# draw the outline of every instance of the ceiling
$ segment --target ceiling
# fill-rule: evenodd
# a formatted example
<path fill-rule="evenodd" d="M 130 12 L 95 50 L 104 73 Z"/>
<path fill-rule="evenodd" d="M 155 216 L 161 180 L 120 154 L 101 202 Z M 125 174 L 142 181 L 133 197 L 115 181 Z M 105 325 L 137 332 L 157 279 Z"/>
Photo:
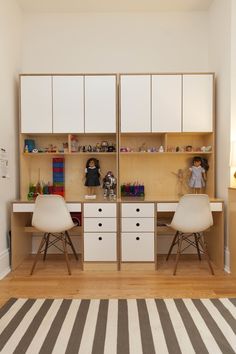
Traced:
<path fill-rule="evenodd" d="M 30 12 L 142 12 L 175 11 L 207 11 L 214 0 L 17 0 L 23 11 Z"/>

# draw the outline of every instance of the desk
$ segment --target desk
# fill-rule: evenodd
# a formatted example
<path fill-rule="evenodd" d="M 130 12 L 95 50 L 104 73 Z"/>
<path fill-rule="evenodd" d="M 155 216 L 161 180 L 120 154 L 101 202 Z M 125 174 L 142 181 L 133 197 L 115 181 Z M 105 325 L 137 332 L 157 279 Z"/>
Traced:
<path fill-rule="evenodd" d="M 16 269 L 28 255 L 32 253 L 32 244 L 31 237 L 32 233 L 36 231 L 31 225 L 32 214 L 34 209 L 34 203 L 32 202 L 16 201 L 12 203 L 11 226 L 11 260 L 12 270 Z M 214 224 L 207 232 L 206 243 L 207 241 L 210 256 L 213 263 L 219 268 L 223 270 L 224 268 L 224 214 L 223 201 L 215 199 L 216 200 L 211 200 L 211 206 Z M 142 202 L 153 203 L 155 212 L 155 219 L 167 215 L 172 216 L 177 206 L 178 202 L 165 200 L 160 201 L 150 200 L 146 200 Z M 120 215 L 121 205 L 124 201 L 118 200 L 113 203 L 117 203 L 117 223 L 118 227 L 117 238 L 117 263 L 119 263 L 121 258 L 120 249 L 120 241 L 121 237 L 120 232 L 121 219 Z M 68 202 L 67 205 L 70 212 L 82 212 L 83 214 L 84 203 L 91 203 L 86 201 L 79 201 L 77 202 Z M 158 229 L 155 225 L 155 237 L 154 248 L 155 258 L 157 257 L 158 251 L 156 244 L 156 238 L 158 235 Z M 83 233 L 84 221 L 82 221 L 82 227 L 79 227 L 79 231 L 83 239 Z M 93 203 L 97 203 L 97 201 L 90 201 Z"/>

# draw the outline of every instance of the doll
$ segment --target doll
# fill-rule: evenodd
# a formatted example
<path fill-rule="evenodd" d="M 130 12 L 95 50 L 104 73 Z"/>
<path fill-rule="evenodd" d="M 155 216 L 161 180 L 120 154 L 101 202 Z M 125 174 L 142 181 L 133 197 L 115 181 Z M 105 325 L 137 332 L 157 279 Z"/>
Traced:
<path fill-rule="evenodd" d="M 202 166 L 202 161 L 201 157 L 197 156 L 196 155 L 193 159 L 193 163 L 192 167 L 189 168 L 190 172 L 190 175 L 189 186 L 194 189 L 193 190 L 194 193 L 201 193 L 203 188 L 205 187 L 206 175 L 206 171 Z"/>
<path fill-rule="evenodd" d="M 89 158 L 86 164 L 85 173 L 85 178 L 86 178 L 85 182 L 85 186 L 89 187 L 88 188 L 88 196 L 96 196 L 95 189 L 95 187 L 100 186 L 100 169 L 99 160 L 98 160 L 95 158 Z"/>

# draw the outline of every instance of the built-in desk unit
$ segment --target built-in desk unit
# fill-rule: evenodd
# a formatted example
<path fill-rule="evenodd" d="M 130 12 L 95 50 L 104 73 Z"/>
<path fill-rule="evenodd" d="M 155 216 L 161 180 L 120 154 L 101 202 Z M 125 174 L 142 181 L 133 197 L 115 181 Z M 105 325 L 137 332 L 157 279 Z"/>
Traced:
<path fill-rule="evenodd" d="M 158 257 L 162 253 L 162 247 L 161 243 L 165 243 L 168 250 L 170 240 L 168 238 L 169 234 L 172 240 L 174 231 L 165 226 L 158 226 L 159 220 L 171 220 L 176 209 L 177 201 L 156 201 L 138 201 L 90 202 L 84 201 L 67 203 L 68 207 L 71 212 L 82 212 L 82 225 L 71 230 L 72 235 L 77 251 L 80 255 L 81 261 L 77 266 L 85 270 L 140 270 L 153 270 L 158 269 L 157 264 Z M 12 270 L 21 264 L 25 257 L 32 253 L 32 242 L 31 235 L 38 231 L 31 227 L 32 213 L 34 209 L 34 203 L 21 202 L 17 201 L 13 202 L 11 222 L 12 224 L 12 245 L 11 249 L 12 265 Z M 207 232 L 206 241 L 208 245 L 210 256 L 214 264 L 222 270 L 224 266 L 224 234 L 223 229 L 224 221 L 223 200 L 215 200 L 211 202 L 214 225 Z"/>
<path fill-rule="evenodd" d="M 82 224 L 74 232 L 74 241 L 81 260 L 81 269 L 158 269 L 158 255 L 166 252 L 174 232 L 166 225 L 172 218 L 180 196 L 192 192 L 188 184 L 188 174 L 194 156 L 200 156 L 208 164 L 206 188 L 202 191 L 210 196 L 214 225 L 208 232 L 207 242 L 212 262 L 223 269 L 224 240 L 223 223 L 223 201 L 215 199 L 215 82 L 214 73 L 197 73 L 89 74 L 83 73 L 67 74 L 50 74 L 20 74 L 20 202 L 13 202 L 12 217 L 12 268 L 15 269 L 32 250 L 31 235 L 36 231 L 31 226 L 31 219 L 35 203 L 26 201 L 30 185 L 43 181 L 50 186 L 53 181 L 53 158 L 62 158 L 64 175 L 64 196 L 70 211 L 81 213 Z M 116 199 L 104 199 L 102 187 L 97 188 L 97 198 L 93 200 L 83 198 L 87 193 L 84 183 L 86 161 L 93 156 L 100 161 L 101 181 L 108 171 L 112 171 L 117 180 Z M 144 185 L 144 198 L 122 197 L 121 185 Z M 34 152 L 29 151 L 27 141 L 35 146 Z"/>

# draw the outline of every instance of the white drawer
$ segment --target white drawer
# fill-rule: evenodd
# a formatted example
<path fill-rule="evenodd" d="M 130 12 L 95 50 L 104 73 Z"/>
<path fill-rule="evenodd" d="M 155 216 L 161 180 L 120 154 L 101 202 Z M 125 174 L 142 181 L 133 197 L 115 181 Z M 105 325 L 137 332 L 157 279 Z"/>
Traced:
<path fill-rule="evenodd" d="M 122 213 L 122 217 L 154 217 L 154 204 L 152 203 L 122 203 L 121 208 Z"/>
<path fill-rule="evenodd" d="M 121 260 L 124 261 L 154 261 L 154 234 L 152 233 L 122 233 L 121 236 Z"/>
<path fill-rule="evenodd" d="M 116 235 L 116 233 L 108 233 L 104 234 L 100 233 L 85 233 L 84 236 L 84 261 L 116 261 L 117 259 Z"/>
<path fill-rule="evenodd" d="M 116 232 L 117 228 L 117 222 L 116 218 L 84 218 L 84 231 L 87 232 Z"/>
<path fill-rule="evenodd" d="M 84 203 L 84 217 L 116 217 L 116 203 Z"/>
<path fill-rule="evenodd" d="M 176 210 L 178 203 L 157 203 L 157 212 L 161 212 L 176 211 Z"/>
<path fill-rule="evenodd" d="M 13 212 L 34 212 L 35 204 L 33 203 L 13 203 Z M 72 212 L 81 212 L 81 203 L 66 203 L 69 211 Z"/>
<path fill-rule="evenodd" d="M 13 203 L 13 212 L 33 212 L 34 210 L 35 204 L 33 203 Z"/>
<path fill-rule="evenodd" d="M 175 212 L 177 207 L 178 203 L 157 203 L 157 212 L 166 212 L 171 211 Z M 222 211 L 223 207 L 221 202 L 210 202 L 211 210 L 212 211 Z"/>
<path fill-rule="evenodd" d="M 221 211 L 223 210 L 223 206 L 221 202 L 212 202 L 210 203 L 211 207 L 211 211 Z"/>
<path fill-rule="evenodd" d="M 121 226 L 122 232 L 145 232 L 153 232 L 154 230 L 154 218 L 122 218 L 121 222 Z"/>

